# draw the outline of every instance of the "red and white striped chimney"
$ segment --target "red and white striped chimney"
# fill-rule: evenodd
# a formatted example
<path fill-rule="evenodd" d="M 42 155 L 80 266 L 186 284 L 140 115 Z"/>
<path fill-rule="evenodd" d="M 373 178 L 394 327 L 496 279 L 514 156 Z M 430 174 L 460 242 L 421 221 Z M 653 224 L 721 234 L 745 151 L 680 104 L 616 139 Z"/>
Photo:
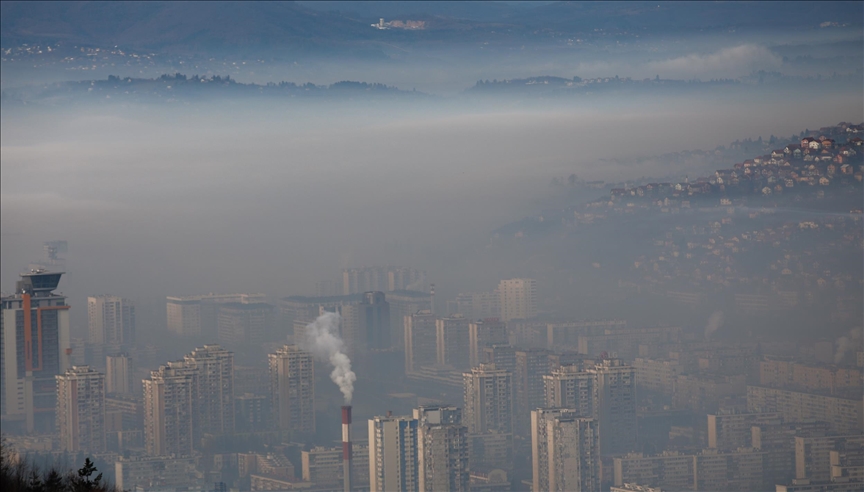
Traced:
<path fill-rule="evenodd" d="M 351 492 L 351 470 L 352 448 L 350 432 L 351 414 L 352 406 L 342 406 L 342 435 L 343 459 L 344 492 Z"/>

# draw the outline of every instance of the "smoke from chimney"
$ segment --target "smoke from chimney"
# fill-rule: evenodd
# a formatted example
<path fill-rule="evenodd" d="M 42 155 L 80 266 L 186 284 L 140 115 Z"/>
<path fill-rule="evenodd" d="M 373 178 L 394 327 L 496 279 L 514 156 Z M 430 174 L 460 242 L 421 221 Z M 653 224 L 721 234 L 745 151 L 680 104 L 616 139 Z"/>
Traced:
<path fill-rule="evenodd" d="M 837 339 L 835 343 L 836 349 L 834 360 L 834 364 L 840 364 L 843 360 L 848 352 L 853 352 L 860 348 L 861 348 L 862 328 L 858 327 L 851 330 L 848 334 Z"/>
<path fill-rule="evenodd" d="M 344 352 L 344 343 L 339 334 L 339 325 L 341 318 L 338 313 L 326 312 L 306 326 L 306 338 L 300 345 L 302 349 L 311 353 L 320 360 L 329 362 L 334 368 L 330 375 L 331 379 L 337 384 L 343 394 L 345 403 L 350 404 L 352 399 L 356 374 L 352 371 L 350 358 Z"/>
<path fill-rule="evenodd" d="M 705 340 L 709 340 L 712 334 L 718 330 L 723 326 L 724 319 L 724 315 L 722 311 L 714 311 L 709 318 L 704 331 L 704 336 Z"/>

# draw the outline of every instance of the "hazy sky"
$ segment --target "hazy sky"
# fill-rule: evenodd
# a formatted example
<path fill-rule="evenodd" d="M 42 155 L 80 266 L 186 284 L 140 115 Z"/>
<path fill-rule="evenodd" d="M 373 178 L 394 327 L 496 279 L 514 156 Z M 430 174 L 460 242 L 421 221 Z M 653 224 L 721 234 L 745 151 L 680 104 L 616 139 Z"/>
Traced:
<path fill-rule="evenodd" d="M 486 54 L 478 46 L 464 52 L 428 50 L 395 56 L 388 62 L 309 62 L 233 70 L 231 62 L 187 66 L 113 67 L 86 73 L 4 64 L 2 87 L 43 80 L 101 78 L 107 75 L 155 76 L 164 71 L 229 74 L 238 80 L 330 83 L 348 79 L 380 82 L 445 96 L 425 101 L 315 102 L 229 100 L 185 105 L 92 104 L 4 107 L 0 113 L 2 270 L 0 284 L 5 292 L 13 289 L 18 272 L 40 256 L 42 241 L 68 239 L 70 275 L 61 285 L 79 306 L 87 295 L 110 293 L 156 302 L 165 295 L 242 291 L 282 295 L 310 293 L 316 281 L 334 277 L 342 266 L 398 262 L 429 269 L 440 286 L 461 272 L 459 290 L 479 289 L 452 261 L 466 248 L 481 246 L 492 229 L 538 211 L 552 177 L 575 173 L 586 179 L 625 180 L 645 175 L 696 174 L 700 171 L 655 161 L 647 168 L 622 167 L 600 159 L 630 159 L 692 149 L 711 149 L 737 139 L 796 134 L 800 130 L 862 119 L 860 90 L 818 91 L 745 89 L 688 96 L 587 96 L 573 99 L 541 100 L 519 97 L 482 101 L 458 94 L 479 79 L 527 77 L 533 75 L 698 78 L 742 77 L 754 70 L 793 70 L 808 73 L 823 65 L 785 65 L 776 48 L 798 42 L 817 47 L 855 35 L 844 31 L 797 34 L 775 34 L 769 39 L 714 35 L 690 40 L 658 38 L 641 44 L 595 44 L 590 47 Z M 829 69 L 843 68 L 843 59 L 831 59 Z"/>

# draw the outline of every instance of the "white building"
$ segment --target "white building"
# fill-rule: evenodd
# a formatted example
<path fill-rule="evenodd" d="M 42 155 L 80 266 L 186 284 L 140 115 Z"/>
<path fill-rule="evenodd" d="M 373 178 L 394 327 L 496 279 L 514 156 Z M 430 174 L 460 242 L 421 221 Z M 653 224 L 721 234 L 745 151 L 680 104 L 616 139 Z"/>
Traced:
<path fill-rule="evenodd" d="M 503 280 L 499 282 L 498 290 L 500 297 L 500 307 L 501 319 L 506 322 L 515 319 L 529 319 L 537 316 L 538 304 L 536 280 L 524 278 L 513 279 Z"/>
<path fill-rule="evenodd" d="M 369 443 L 369 459 L 370 491 L 377 492 L 401 491 L 408 492 L 419 492 L 419 483 L 418 420 L 410 417 L 379 416 L 368 421 Z"/>

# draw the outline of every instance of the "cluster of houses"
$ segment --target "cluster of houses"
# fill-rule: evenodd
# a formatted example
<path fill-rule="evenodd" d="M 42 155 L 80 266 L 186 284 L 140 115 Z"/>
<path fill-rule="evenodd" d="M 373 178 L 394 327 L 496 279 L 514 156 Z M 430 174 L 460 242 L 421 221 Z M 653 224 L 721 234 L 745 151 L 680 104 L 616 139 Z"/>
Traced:
<path fill-rule="evenodd" d="M 768 154 L 737 163 L 730 169 L 717 170 L 712 176 L 699 178 L 695 182 L 671 183 L 650 183 L 632 188 L 616 188 L 611 190 L 612 201 L 636 197 L 654 198 L 671 197 L 687 197 L 711 194 L 726 194 L 730 195 L 756 193 L 768 195 L 800 186 L 830 186 L 836 184 L 860 183 L 864 177 L 861 169 L 864 140 L 857 135 L 864 134 L 864 126 L 842 123 L 838 126 L 819 129 L 815 136 L 805 136 L 798 142 L 789 144 Z"/>

